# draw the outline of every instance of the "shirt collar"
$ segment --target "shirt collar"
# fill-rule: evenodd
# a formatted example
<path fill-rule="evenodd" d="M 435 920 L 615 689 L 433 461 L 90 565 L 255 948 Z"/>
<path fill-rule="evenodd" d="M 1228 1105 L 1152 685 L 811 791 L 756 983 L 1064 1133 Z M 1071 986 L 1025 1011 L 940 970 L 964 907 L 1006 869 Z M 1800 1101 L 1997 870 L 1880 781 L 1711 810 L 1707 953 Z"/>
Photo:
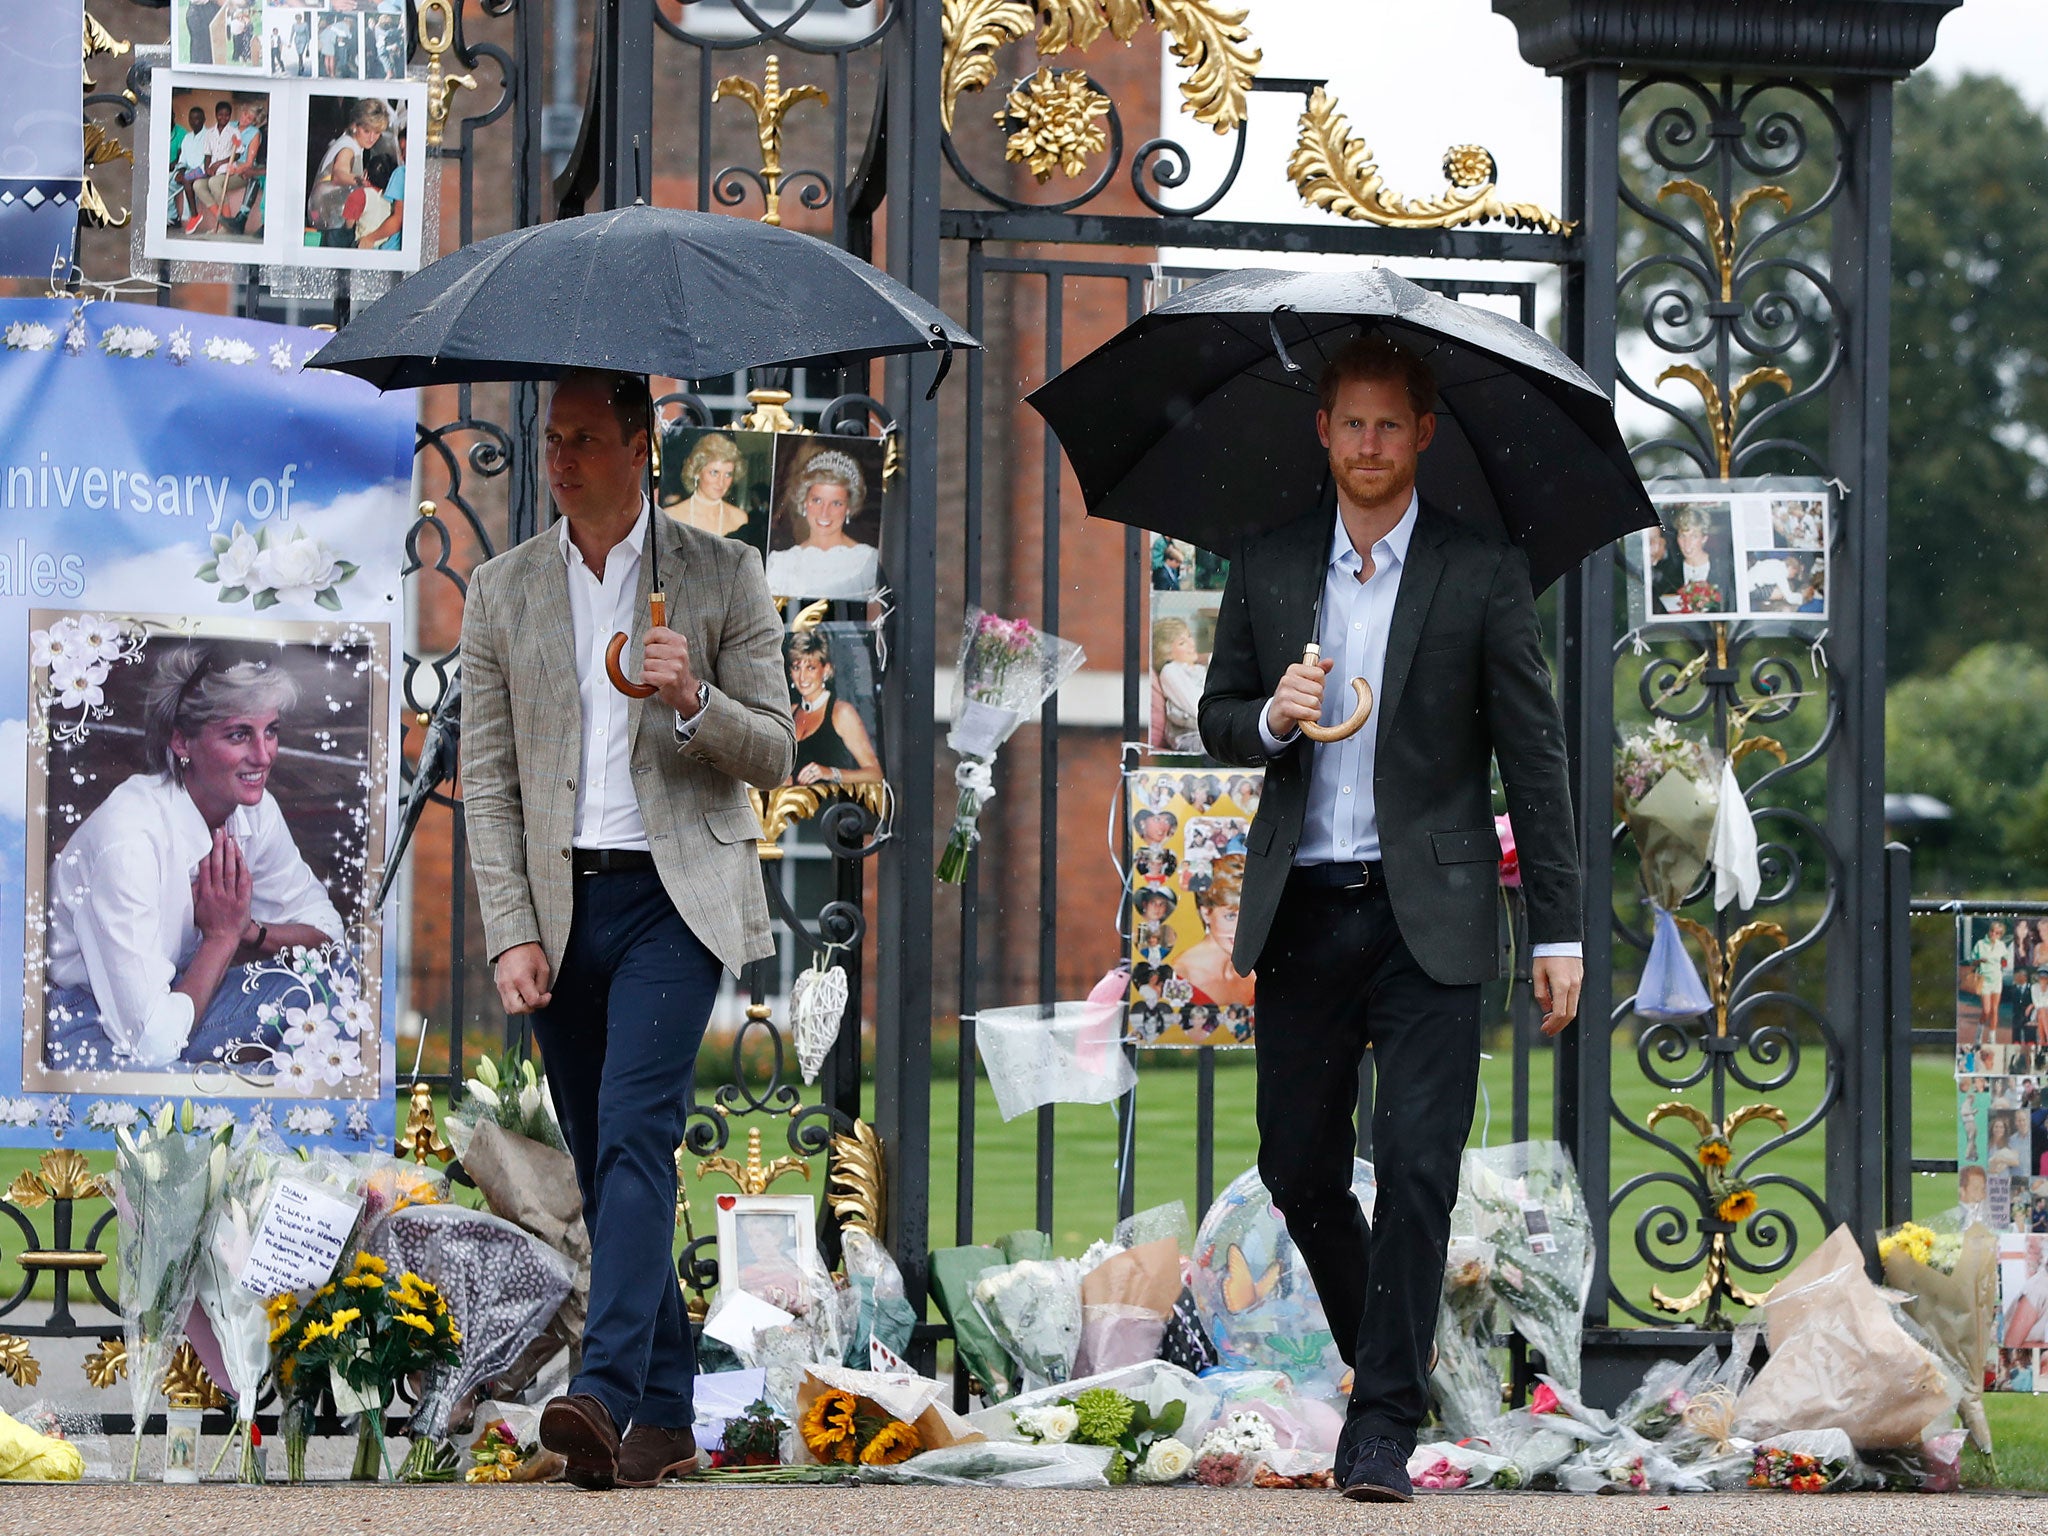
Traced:
<path fill-rule="evenodd" d="M 622 542 L 631 550 L 634 558 L 639 558 L 643 552 L 651 520 L 651 509 L 647 496 L 643 493 L 641 500 L 641 514 Z M 565 565 L 573 564 L 577 557 L 570 538 L 570 520 L 562 516 L 558 521 L 558 548 Z"/>
<path fill-rule="evenodd" d="M 1376 572 L 1390 562 L 1395 566 L 1404 565 L 1419 515 L 1419 492 L 1412 491 L 1408 508 L 1390 531 L 1373 545 Z M 1340 514 L 1335 520 L 1328 563 L 1352 572 L 1362 568 L 1363 562 L 1353 545 Z"/>

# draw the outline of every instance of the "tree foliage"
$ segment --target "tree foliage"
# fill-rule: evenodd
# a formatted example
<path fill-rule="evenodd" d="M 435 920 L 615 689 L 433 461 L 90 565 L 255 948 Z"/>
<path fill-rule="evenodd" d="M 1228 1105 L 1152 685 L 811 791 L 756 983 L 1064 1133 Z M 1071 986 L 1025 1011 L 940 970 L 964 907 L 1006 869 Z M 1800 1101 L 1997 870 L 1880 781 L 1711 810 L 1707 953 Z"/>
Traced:
<path fill-rule="evenodd" d="M 1905 679 L 1888 690 L 1886 780 L 1890 789 L 1928 792 L 1949 804 L 1956 815 L 1946 845 L 1934 861 L 1963 876 L 2033 883 L 2048 864 L 2048 658 L 2023 643 L 1987 643 L 1970 650 L 1945 673 Z"/>

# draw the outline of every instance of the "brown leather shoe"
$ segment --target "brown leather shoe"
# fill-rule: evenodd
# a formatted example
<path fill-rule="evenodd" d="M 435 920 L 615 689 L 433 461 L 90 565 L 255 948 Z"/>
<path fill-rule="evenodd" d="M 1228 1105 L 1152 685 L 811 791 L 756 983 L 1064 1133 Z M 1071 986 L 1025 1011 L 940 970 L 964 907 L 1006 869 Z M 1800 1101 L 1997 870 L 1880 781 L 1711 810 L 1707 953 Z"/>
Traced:
<path fill-rule="evenodd" d="M 617 1479 L 620 1439 L 608 1411 L 600 1401 L 584 1393 L 553 1398 L 546 1404 L 540 1420 L 539 1435 L 542 1446 L 563 1456 L 567 1463 L 566 1480 L 588 1490 L 612 1489 Z"/>
<path fill-rule="evenodd" d="M 669 1477 L 686 1477 L 698 1469 L 698 1452 L 691 1428 L 670 1429 L 636 1424 L 631 1427 L 620 1446 L 617 1459 L 617 1482 L 620 1487 L 652 1487 Z"/>

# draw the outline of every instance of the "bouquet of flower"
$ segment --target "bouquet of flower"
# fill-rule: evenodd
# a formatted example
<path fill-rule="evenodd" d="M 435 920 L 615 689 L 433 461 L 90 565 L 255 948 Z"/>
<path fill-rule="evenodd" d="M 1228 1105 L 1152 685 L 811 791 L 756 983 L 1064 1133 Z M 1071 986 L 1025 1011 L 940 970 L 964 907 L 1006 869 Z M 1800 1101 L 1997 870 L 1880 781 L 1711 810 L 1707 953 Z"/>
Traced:
<path fill-rule="evenodd" d="M 1686 1425 L 1686 1410 L 1699 1391 L 1714 1380 L 1721 1366 L 1717 1350 L 1710 1345 L 1690 1362 L 1658 1361 L 1648 1369 L 1641 1384 L 1625 1399 L 1615 1413 L 1616 1422 L 1648 1441 L 1661 1441 Z"/>
<path fill-rule="evenodd" d="M 393 1282 L 388 1281 L 390 1266 L 372 1253 L 360 1252 L 345 1276 L 321 1288 L 294 1318 L 288 1297 L 273 1302 L 273 1337 L 281 1393 L 311 1402 L 323 1382 L 331 1390 L 337 1411 L 359 1415 L 357 1452 L 352 1478 L 375 1481 L 383 1453 L 383 1413 L 397 1382 L 414 1373 L 458 1362 L 462 1336 L 437 1288 L 410 1269 Z"/>
<path fill-rule="evenodd" d="M 1197 1446 L 1191 1476 L 1199 1484 L 1216 1487 L 1249 1485 L 1258 1471 L 1279 1449 L 1277 1436 L 1264 1417 L 1253 1410 L 1231 1411 L 1226 1421 L 1213 1428 Z"/>
<path fill-rule="evenodd" d="M 272 1301 L 268 1276 L 251 1274 L 250 1263 L 266 1218 L 286 1182 L 345 1202 L 346 1220 L 354 1221 L 359 1173 L 340 1155 L 327 1151 L 306 1157 L 275 1142 L 252 1136 L 232 1151 L 224 1186 L 209 1215 L 197 1276 L 197 1299 L 219 1348 L 221 1367 L 236 1404 L 236 1431 L 224 1445 L 241 1444 L 240 1480 L 257 1484 L 265 1480 L 255 1451 L 254 1418 L 259 1389 L 271 1363 Z M 330 1278 L 331 1271 L 308 1279 L 308 1289 Z M 346 1233 L 333 1238 L 336 1258 Z M 283 1299 L 296 1300 L 288 1289 Z"/>
<path fill-rule="evenodd" d="M 565 1150 L 551 1095 L 535 1062 L 509 1051 L 500 1058 L 483 1057 L 444 1117 L 448 1139 L 458 1157 L 463 1156 L 478 1121 L 489 1118 L 503 1129 L 558 1150 Z"/>
<path fill-rule="evenodd" d="M 1728 606 L 1719 585 L 1708 581 L 1700 580 L 1683 584 L 1675 594 L 1676 605 L 1671 611 L 1680 614 L 1702 614 L 1725 613 Z"/>
<path fill-rule="evenodd" d="M 819 1392 L 799 1417 L 798 1432 L 810 1454 L 823 1464 L 890 1465 L 907 1459 L 924 1449 L 918 1429 L 849 1391 L 829 1387 Z"/>
<path fill-rule="evenodd" d="M 960 757 L 955 776 L 960 792 L 954 824 L 938 870 L 938 879 L 957 884 L 964 880 L 971 852 L 979 840 L 978 817 L 993 793 L 992 765 L 999 747 L 1084 661 L 1082 648 L 1018 619 L 1010 620 L 969 607 L 959 654 L 953 696 L 953 722 L 947 742 Z"/>
<path fill-rule="evenodd" d="M 1529 1142 L 1467 1151 L 1464 1158 L 1461 1200 L 1472 1199 L 1480 1237 L 1494 1245 L 1491 1287 L 1516 1330 L 1543 1355 L 1551 1376 L 1575 1392 L 1579 1383 L 1583 1308 L 1591 1285 L 1592 1228 L 1568 1153 L 1556 1142 Z"/>
<path fill-rule="evenodd" d="M 516 1481 L 522 1467 L 540 1453 L 536 1442 L 522 1443 L 513 1427 L 505 1420 L 496 1420 L 485 1426 L 470 1447 L 471 1464 L 464 1474 L 464 1480 L 472 1484 Z"/>
<path fill-rule="evenodd" d="M 166 1102 L 154 1117 L 117 1131 L 115 1201 L 119 1219 L 117 1258 L 129 1384 L 136 1423 L 144 1422 L 166 1365 L 183 1332 L 183 1320 L 194 1294 L 196 1272 L 207 1235 L 206 1212 L 226 1181 L 231 1126 L 209 1135 L 194 1132 L 195 1110 L 188 1100 L 175 1113 Z M 130 1475 L 137 1475 L 140 1443 L 139 1435 Z"/>
<path fill-rule="evenodd" d="M 1034 1444 L 1075 1443 L 1112 1449 L 1106 1475 L 1112 1486 L 1134 1481 L 1153 1484 L 1171 1483 L 1188 1474 L 1196 1454 L 1174 1436 L 1185 1420 L 1187 1404 L 1172 1400 L 1156 1413 L 1143 1401 L 1109 1387 L 1095 1387 L 1051 1404 L 1014 1410 L 1013 1423 L 1019 1435 Z"/>
<path fill-rule="evenodd" d="M 1982 1397 L 1985 1367 L 1991 1357 L 1997 1317 L 1997 1241 L 1990 1229 L 1958 1208 L 1933 1218 L 1928 1226 L 1910 1221 L 1878 1238 L 1878 1250 L 1887 1286 L 1910 1295 L 1902 1309 L 1924 1332 L 1938 1354 L 1963 1385 L 1959 1413 L 1978 1449 L 1990 1454 L 1991 1437 Z"/>
<path fill-rule="evenodd" d="M 987 1270 L 975 1283 L 972 1294 L 976 1306 L 998 1343 L 1018 1364 L 1026 1390 L 1069 1380 L 1081 1336 L 1082 1320 L 1078 1268 L 1069 1261 L 1027 1260 Z"/>
<path fill-rule="evenodd" d="M 782 1434 L 790 1428 L 764 1396 L 750 1404 L 741 1416 L 726 1421 L 723 1431 L 723 1447 L 712 1455 L 713 1467 L 774 1465 L 780 1461 Z"/>
<path fill-rule="evenodd" d="M 1615 754 L 1615 794 L 1617 811 L 1626 819 L 1640 855 L 1644 886 L 1653 902 L 1670 911 L 1678 906 L 1704 871 L 1719 795 L 1719 760 L 1704 742 L 1682 735 L 1671 721 L 1659 719 L 1647 730 L 1626 735 Z"/>
<path fill-rule="evenodd" d="M 1501 1375 L 1487 1352 L 1491 1333 L 1489 1315 L 1494 1302 L 1492 1283 L 1495 1260 L 1494 1245 L 1470 1236 L 1454 1236 L 1449 1243 L 1435 1338 L 1437 1360 L 1429 1382 L 1439 1417 L 1447 1427 L 1460 1436 L 1477 1434 L 1498 1415 L 1501 1405 Z"/>
<path fill-rule="evenodd" d="M 1789 1450 L 1777 1445 L 1758 1447 L 1747 1485 L 1753 1489 L 1775 1489 L 1793 1492 L 1823 1492 L 1848 1485 L 1851 1463 L 1841 1457 L 1818 1455 L 1810 1452 Z"/>

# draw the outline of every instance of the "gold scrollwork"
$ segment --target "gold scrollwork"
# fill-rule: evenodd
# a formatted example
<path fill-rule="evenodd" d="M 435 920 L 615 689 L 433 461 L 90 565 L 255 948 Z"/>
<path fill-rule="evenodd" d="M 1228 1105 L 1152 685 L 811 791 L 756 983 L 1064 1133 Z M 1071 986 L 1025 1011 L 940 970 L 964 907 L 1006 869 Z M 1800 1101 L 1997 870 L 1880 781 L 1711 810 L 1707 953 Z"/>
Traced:
<path fill-rule="evenodd" d="M 82 1200 L 106 1197 L 109 1192 L 103 1180 L 92 1174 L 83 1155 L 72 1149 L 42 1151 L 38 1168 L 20 1172 L 7 1189 L 5 1199 L 24 1209 L 38 1208 L 52 1200 Z"/>
<path fill-rule="evenodd" d="M 878 1133 L 865 1121 L 856 1119 L 849 1133 L 835 1133 L 831 1139 L 831 1159 L 827 1201 L 843 1228 L 863 1231 L 878 1238 L 883 1236 L 887 1213 L 884 1149 Z"/>
<path fill-rule="evenodd" d="M 0 1333 L 0 1375 L 4 1375 L 18 1386 L 26 1388 L 36 1386 L 40 1379 L 41 1366 L 30 1350 L 27 1340 L 17 1335 Z"/>
<path fill-rule="evenodd" d="M 98 1389 L 110 1389 L 118 1379 L 126 1378 L 128 1365 L 124 1340 L 120 1337 L 110 1336 L 101 1339 L 98 1347 L 86 1356 L 82 1363 L 83 1371 L 89 1384 Z"/>
<path fill-rule="evenodd" d="M 1653 1306 L 1669 1315 L 1682 1315 L 1714 1301 L 1721 1294 L 1751 1308 L 1761 1304 L 1763 1297 L 1742 1287 L 1732 1279 L 1726 1233 L 1714 1232 L 1710 1238 L 1704 1273 L 1698 1285 L 1683 1297 L 1672 1297 L 1656 1284 L 1649 1290 Z M 1652 1130 L 1665 1118 L 1679 1118 L 1691 1125 L 1703 1141 L 1716 1136 L 1729 1144 L 1741 1128 L 1756 1121 L 1767 1121 L 1783 1132 L 1790 1122 L 1782 1110 L 1767 1102 L 1757 1102 L 1735 1109 L 1718 1126 L 1706 1113 L 1682 1101 L 1668 1101 L 1654 1106 L 1644 1118 Z M 1731 954 L 1742 940 L 1747 928 L 1731 938 Z M 1695 929 L 1699 926 L 1682 917 L 1680 923 Z M 1712 941 L 1700 930 L 1704 942 Z"/>
<path fill-rule="evenodd" d="M 1147 18 L 1164 34 L 1187 77 L 1179 84 L 1185 110 L 1220 133 L 1229 133 L 1243 123 L 1250 86 L 1263 55 L 1250 41 L 1245 11 L 1228 9 L 1217 0 L 1036 0 L 942 0 L 941 118 L 945 130 L 951 133 L 958 96 L 987 87 L 994 80 L 996 51 L 1039 28 L 1036 46 L 1041 58 L 1086 49 L 1106 32 L 1127 44 Z"/>
<path fill-rule="evenodd" d="M 1767 383 L 1776 384 L 1789 395 L 1794 389 L 1793 380 L 1784 369 L 1771 365 L 1754 368 L 1737 380 L 1725 398 L 1714 378 L 1699 366 L 1689 363 L 1676 363 L 1665 368 L 1656 379 L 1658 386 L 1675 379 L 1691 384 L 1701 396 L 1707 411 L 1720 479 L 1730 478 L 1737 416 L 1742 401 L 1755 389 Z"/>
<path fill-rule="evenodd" d="M 1035 73 L 1012 90 L 994 116 L 998 125 L 1010 130 L 1004 157 L 1011 163 L 1025 163 L 1040 184 L 1048 181 L 1056 168 L 1071 180 L 1084 174 L 1088 160 L 1107 149 L 1107 133 L 1101 121 L 1110 111 L 1109 99 L 1091 84 L 1085 71 L 1074 69 L 1057 72 L 1042 64 Z"/>
<path fill-rule="evenodd" d="M 433 1159 L 445 1164 L 454 1158 L 454 1150 L 441 1136 L 436 1126 L 431 1089 L 425 1083 L 415 1083 L 411 1089 L 407 1119 L 399 1140 L 399 1147 L 418 1164 L 422 1165 Z"/>
<path fill-rule="evenodd" d="M 114 37 L 110 30 L 88 12 L 83 17 L 82 42 L 82 61 L 87 62 L 101 56 L 125 56 L 131 53 L 131 42 Z M 82 68 L 82 82 L 85 88 L 91 89 L 95 83 L 89 71 Z"/>
<path fill-rule="evenodd" d="M 453 0 L 420 0 L 417 10 L 417 32 L 419 44 L 428 57 L 427 94 L 427 146 L 431 151 L 441 148 L 455 92 L 459 89 L 477 89 L 477 83 L 473 75 L 444 75 L 443 55 L 454 46 L 455 26 Z"/>
<path fill-rule="evenodd" d="M 1435 196 L 1410 199 L 1390 191 L 1366 142 L 1355 134 L 1327 90 L 1316 86 L 1300 119 L 1297 144 L 1286 169 L 1305 203 L 1345 218 L 1401 229 L 1454 228 L 1490 220 L 1554 234 L 1567 234 L 1575 226 L 1537 205 L 1504 201 L 1496 187 L 1497 166 L 1490 152 L 1477 145 L 1456 145 L 1446 151 L 1442 167 L 1449 187 Z"/>
<path fill-rule="evenodd" d="M 1737 928 L 1724 946 L 1712 931 L 1692 918 L 1681 915 L 1675 918 L 1677 926 L 1699 943 L 1707 961 L 1706 977 L 1716 1016 L 1715 1035 L 1724 1039 L 1728 1032 L 1728 1017 L 1737 961 L 1740 953 L 1748 944 L 1757 939 L 1773 939 L 1781 946 L 1789 942 L 1786 930 L 1775 922 L 1756 920 Z M 1671 1106 L 1660 1106 L 1660 1110 L 1670 1110 Z"/>
<path fill-rule="evenodd" d="M 810 100 L 829 105 L 829 95 L 820 87 L 804 84 L 783 90 L 778 56 L 771 53 L 765 59 L 763 82 L 759 85 L 742 76 L 728 76 L 717 81 L 713 94 L 714 102 L 730 97 L 743 101 L 754 113 L 762 161 L 761 172 L 765 209 L 760 222 L 780 227 L 780 188 L 784 175 L 781 154 L 783 120 L 789 109 L 801 101 Z"/>
<path fill-rule="evenodd" d="M 166 1397 L 190 1396 L 199 1398 L 201 1408 L 211 1411 L 225 1407 L 229 1399 L 215 1384 L 205 1370 L 191 1342 L 181 1342 L 165 1369 L 161 1385 Z"/>
<path fill-rule="evenodd" d="M 764 1164 L 761 1154 L 761 1132 L 758 1126 L 748 1130 L 745 1164 L 723 1155 L 707 1158 L 698 1164 L 697 1175 L 700 1179 L 715 1174 L 731 1179 L 741 1195 L 754 1196 L 765 1194 L 775 1181 L 793 1172 L 808 1180 L 811 1172 L 807 1159 L 796 1155 L 784 1155 Z M 748 1017 L 764 1023 L 769 1015 L 764 1005 L 752 1005 L 748 1010 Z"/>
<path fill-rule="evenodd" d="M 1718 272 L 1721 302 L 1733 302 L 1736 248 L 1741 224 L 1748 211 L 1759 202 L 1769 201 L 1777 203 L 1786 215 L 1793 211 L 1793 197 L 1786 188 L 1776 185 L 1760 185 L 1749 188 L 1737 199 L 1731 215 L 1725 216 L 1719 200 L 1708 188 L 1690 178 L 1679 178 L 1667 182 L 1658 192 L 1659 201 L 1676 194 L 1689 198 L 1700 207 Z"/>
<path fill-rule="evenodd" d="M 809 785 L 786 785 L 765 791 L 749 788 L 748 796 L 762 828 L 758 852 L 762 862 L 772 862 L 784 857 L 778 842 L 792 823 L 811 819 L 829 802 L 842 799 L 857 801 L 879 819 L 887 815 L 888 791 L 883 783 L 838 784 L 823 782 Z"/>

